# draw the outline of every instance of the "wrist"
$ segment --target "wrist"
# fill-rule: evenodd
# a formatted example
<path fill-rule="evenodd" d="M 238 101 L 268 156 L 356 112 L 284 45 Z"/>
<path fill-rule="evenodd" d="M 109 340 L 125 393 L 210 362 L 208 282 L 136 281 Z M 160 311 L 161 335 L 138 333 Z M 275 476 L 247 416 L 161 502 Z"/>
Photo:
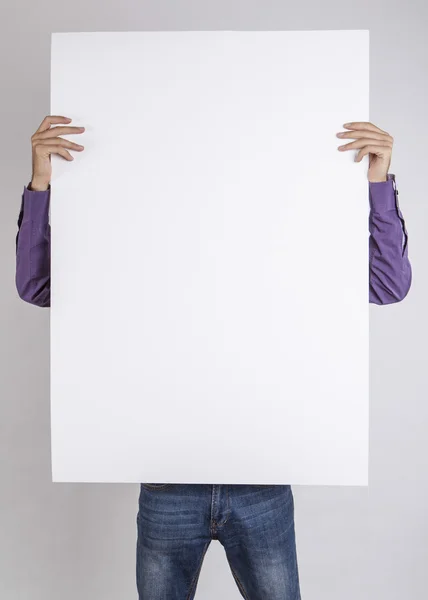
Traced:
<path fill-rule="evenodd" d="M 33 177 L 30 182 L 28 189 L 31 191 L 44 191 L 48 190 L 49 184 L 50 183 L 40 179 L 36 178 L 38 177 Z"/>
<path fill-rule="evenodd" d="M 372 183 L 379 183 L 388 181 L 388 177 L 386 176 L 382 178 L 380 177 L 374 177 L 370 178 L 369 176 L 369 182 Z"/>

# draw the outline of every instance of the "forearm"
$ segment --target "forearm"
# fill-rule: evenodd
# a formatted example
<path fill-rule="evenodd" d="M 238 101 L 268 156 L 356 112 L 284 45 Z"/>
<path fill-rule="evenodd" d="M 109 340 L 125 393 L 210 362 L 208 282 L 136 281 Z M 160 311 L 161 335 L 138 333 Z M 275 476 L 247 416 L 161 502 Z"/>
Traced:
<path fill-rule="evenodd" d="M 379 183 L 370 183 L 370 208 L 369 229 L 370 233 L 369 242 L 369 302 L 380 305 L 395 303 L 404 299 L 410 289 L 412 278 L 412 270 L 408 255 L 408 238 L 403 216 L 399 208 L 394 176 L 390 174 L 388 181 Z"/>
<path fill-rule="evenodd" d="M 16 288 L 21 299 L 29 303 L 42 307 L 50 307 L 51 282 L 50 263 L 51 241 L 49 219 L 50 188 L 45 191 L 31 191 L 25 186 L 22 197 L 21 208 L 18 220 L 18 232 L 16 238 L 16 274 L 15 278 Z"/>

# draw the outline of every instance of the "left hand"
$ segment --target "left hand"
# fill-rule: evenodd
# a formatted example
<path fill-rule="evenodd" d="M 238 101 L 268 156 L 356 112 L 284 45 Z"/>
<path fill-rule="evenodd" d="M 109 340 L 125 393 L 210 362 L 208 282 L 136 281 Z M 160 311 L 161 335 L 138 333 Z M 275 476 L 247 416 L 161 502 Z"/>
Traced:
<path fill-rule="evenodd" d="M 369 155 L 368 181 L 373 182 L 377 182 L 386 181 L 390 165 L 394 138 L 386 132 L 369 122 L 350 122 L 342 126 L 349 131 L 342 132 L 335 134 L 340 138 L 352 138 L 357 140 L 338 147 L 338 151 L 344 151 L 356 149 L 359 150 L 355 158 L 355 162 L 360 162 L 365 155 Z"/>

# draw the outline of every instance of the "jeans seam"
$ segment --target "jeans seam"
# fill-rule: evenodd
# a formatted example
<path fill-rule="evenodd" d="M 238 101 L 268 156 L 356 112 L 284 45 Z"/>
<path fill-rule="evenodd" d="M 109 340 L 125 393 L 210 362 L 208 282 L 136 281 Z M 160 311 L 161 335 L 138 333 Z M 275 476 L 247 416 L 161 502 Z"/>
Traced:
<path fill-rule="evenodd" d="M 189 592 L 188 593 L 186 597 L 186 600 L 190 600 L 191 596 L 195 590 L 196 586 L 202 566 L 204 558 L 208 548 L 210 541 L 206 542 L 205 547 L 200 560 L 199 566 L 190 584 Z"/>
<path fill-rule="evenodd" d="M 231 512 L 229 509 L 230 505 L 229 499 L 229 495 L 228 491 L 229 489 L 229 485 L 226 485 L 226 511 L 227 515 L 225 519 L 220 523 L 218 523 L 218 527 L 223 527 L 227 522 L 230 516 Z"/>
<path fill-rule="evenodd" d="M 234 570 L 231 564 L 230 566 L 231 570 L 239 589 L 244 598 L 244 600 L 249 600 L 249 598 L 247 595 L 242 583 L 239 578 L 237 574 Z"/>
<path fill-rule="evenodd" d="M 210 534 L 212 539 L 216 539 L 216 533 L 217 525 L 215 518 L 215 512 L 216 504 L 215 497 L 217 493 L 216 486 L 212 484 L 211 489 L 211 503 L 210 526 Z"/>

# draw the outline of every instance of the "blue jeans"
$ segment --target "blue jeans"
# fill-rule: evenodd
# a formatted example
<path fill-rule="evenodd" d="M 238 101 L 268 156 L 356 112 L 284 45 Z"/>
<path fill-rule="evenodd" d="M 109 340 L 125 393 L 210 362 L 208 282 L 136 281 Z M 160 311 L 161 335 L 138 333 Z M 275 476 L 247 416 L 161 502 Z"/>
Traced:
<path fill-rule="evenodd" d="M 293 496 L 290 485 L 168 484 L 154 484 L 142 483 L 140 490 L 137 530 L 138 534 L 136 564 L 137 586 L 140 600 L 193 600 L 204 556 L 212 539 L 217 540 L 223 545 L 232 574 L 243 598 L 250 600 L 300 600 L 299 580 L 295 540 Z"/>

